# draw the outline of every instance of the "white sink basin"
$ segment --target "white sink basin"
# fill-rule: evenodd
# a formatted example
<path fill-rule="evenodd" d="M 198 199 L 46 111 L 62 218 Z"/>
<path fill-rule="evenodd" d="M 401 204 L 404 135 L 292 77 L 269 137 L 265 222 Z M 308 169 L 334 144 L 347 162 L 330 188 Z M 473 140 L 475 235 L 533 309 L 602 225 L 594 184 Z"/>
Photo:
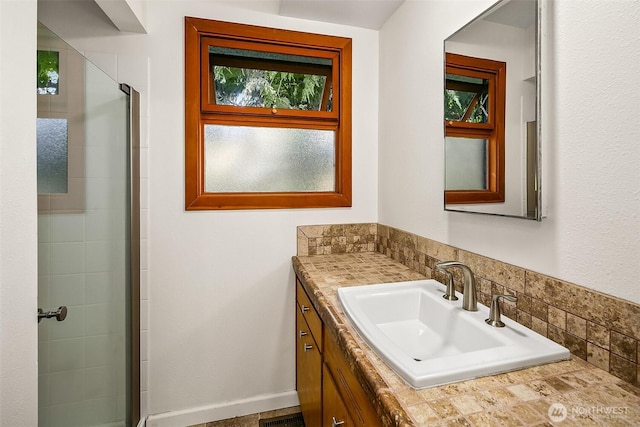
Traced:
<path fill-rule="evenodd" d="M 502 317 L 505 327 L 497 328 L 486 324 L 484 320 L 489 317 L 489 308 L 479 303 L 477 312 L 464 311 L 461 306 L 462 295 L 458 293 L 459 301 L 447 301 L 443 297 L 445 286 L 434 280 L 426 280 L 338 288 L 338 298 L 345 312 L 361 336 L 392 369 L 414 388 L 426 388 L 552 362 L 569 359 L 571 353 L 567 349 L 508 318 Z"/>

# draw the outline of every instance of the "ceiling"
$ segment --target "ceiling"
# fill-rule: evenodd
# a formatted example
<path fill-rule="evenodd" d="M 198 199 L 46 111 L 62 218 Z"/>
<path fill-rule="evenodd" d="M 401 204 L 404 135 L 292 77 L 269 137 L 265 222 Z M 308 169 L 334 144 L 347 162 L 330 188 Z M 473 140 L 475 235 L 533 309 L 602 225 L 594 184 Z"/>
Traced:
<path fill-rule="evenodd" d="M 386 21 L 398 8 L 405 0 L 258 0 L 269 4 L 269 9 L 283 16 L 379 30 Z M 49 0 L 37 0 L 42 6 L 74 4 L 79 8 L 88 9 L 89 5 L 98 6 L 106 16 L 120 31 L 129 32 L 146 33 L 145 25 L 140 19 L 140 8 L 144 7 L 144 3 L 153 0 L 75 0 L 71 1 Z M 255 7 L 256 0 L 207 0 L 212 2 L 229 3 L 235 3 L 244 7 Z"/>
<path fill-rule="evenodd" d="M 405 0 L 280 0 L 279 14 L 285 16 L 333 23 L 366 28 L 378 30 Z"/>

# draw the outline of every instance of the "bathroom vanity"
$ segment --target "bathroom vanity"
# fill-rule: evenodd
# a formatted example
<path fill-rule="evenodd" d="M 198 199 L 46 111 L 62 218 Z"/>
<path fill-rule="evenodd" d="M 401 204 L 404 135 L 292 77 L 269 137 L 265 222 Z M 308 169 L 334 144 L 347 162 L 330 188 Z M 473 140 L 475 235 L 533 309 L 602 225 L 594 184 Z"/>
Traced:
<path fill-rule="evenodd" d="M 306 425 L 313 426 L 329 425 L 336 426 L 364 425 L 369 426 L 384 425 L 379 419 L 385 414 L 377 414 L 370 398 L 372 390 L 364 391 L 368 384 L 363 378 L 359 378 L 345 358 L 335 338 L 324 324 L 306 292 L 300 280 L 296 280 L 296 329 L 297 333 L 296 360 L 297 389 Z"/>
<path fill-rule="evenodd" d="M 344 313 L 337 297 L 337 289 L 341 287 L 426 279 L 422 275 L 377 252 L 292 257 L 296 276 L 297 390 L 307 426 L 415 426 L 438 425 L 541 425 L 564 416 L 568 425 L 600 424 L 612 422 L 623 425 L 640 425 L 640 389 L 574 356 L 569 360 L 541 365 L 515 371 L 419 390 L 408 385 L 387 366 L 360 337 Z"/>

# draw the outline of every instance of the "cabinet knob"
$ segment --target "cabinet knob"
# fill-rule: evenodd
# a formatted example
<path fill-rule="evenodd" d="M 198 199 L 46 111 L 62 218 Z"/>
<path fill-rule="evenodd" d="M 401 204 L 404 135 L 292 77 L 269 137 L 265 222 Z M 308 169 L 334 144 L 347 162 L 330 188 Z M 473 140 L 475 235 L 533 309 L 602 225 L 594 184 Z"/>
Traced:
<path fill-rule="evenodd" d="M 334 417 L 332 417 L 332 427 L 336 427 L 339 426 L 344 425 L 345 421 L 343 420 L 336 420 L 336 418 Z"/>
<path fill-rule="evenodd" d="M 299 337 L 301 338 L 308 335 L 308 333 L 304 331 L 300 330 L 299 333 Z"/>
<path fill-rule="evenodd" d="M 302 305 L 301 308 L 302 312 L 307 312 L 309 311 L 309 307 L 304 305 Z"/>
<path fill-rule="evenodd" d="M 312 349 L 313 347 L 312 345 L 308 344 L 304 344 L 304 351 L 306 352 Z"/>

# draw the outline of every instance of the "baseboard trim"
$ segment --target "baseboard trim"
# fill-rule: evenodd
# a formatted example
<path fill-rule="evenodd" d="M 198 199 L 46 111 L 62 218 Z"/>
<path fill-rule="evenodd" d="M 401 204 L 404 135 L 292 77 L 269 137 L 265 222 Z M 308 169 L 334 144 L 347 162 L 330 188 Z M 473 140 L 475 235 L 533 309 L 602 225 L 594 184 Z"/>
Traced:
<path fill-rule="evenodd" d="M 284 393 L 268 395 L 262 395 L 251 398 L 218 404 L 197 407 L 185 410 L 174 411 L 153 415 L 149 415 L 146 420 L 146 427 L 183 427 L 257 413 L 273 410 L 291 407 L 300 405 L 296 391 L 292 390 Z"/>

